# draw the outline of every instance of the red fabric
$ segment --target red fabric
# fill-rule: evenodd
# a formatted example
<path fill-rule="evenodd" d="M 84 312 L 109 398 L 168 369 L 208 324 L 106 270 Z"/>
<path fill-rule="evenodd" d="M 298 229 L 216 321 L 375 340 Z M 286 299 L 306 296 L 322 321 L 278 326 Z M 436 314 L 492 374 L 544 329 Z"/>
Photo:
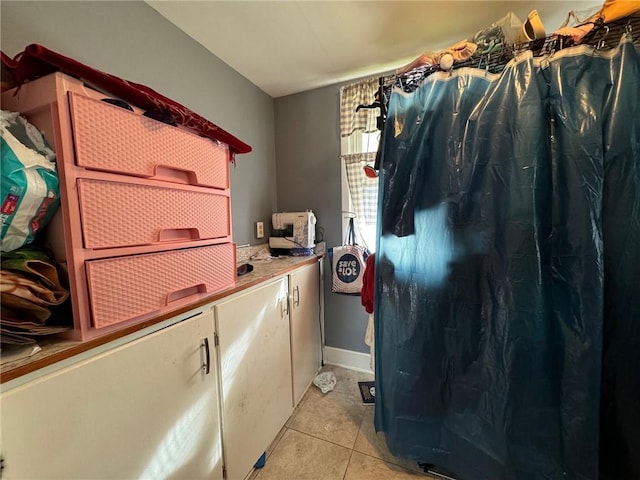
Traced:
<path fill-rule="evenodd" d="M 361 302 L 367 313 L 371 314 L 374 310 L 374 299 L 375 265 L 375 259 L 374 261 L 375 254 L 373 253 L 368 256 L 366 263 L 361 292 Z"/>
<path fill-rule="evenodd" d="M 18 86 L 27 81 L 35 79 L 56 71 L 60 71 L 80 79 L 101 91 L 114 96 L 144 110 L 159 109 L 166 110 L 172 114 L 177 123 L 194 130 L 209 138 L 228 144 L 232 154 L 250 152 L 252 148 L 234 136 L 182 105 L 141 84 L 134 83 L 92 68 L 37 44 L 31 44 L 13 59 L 2 53 L 2 61 L 6 68 L 11 71 Z"/>
<path fill-rule="evenodd" d="M 12 59 L 7 55 L 3 52 L 0 51 L 1 59 L 4 66 L 10 70 L 12 70 L 16 68 L 17 64 L 17 62 Z"/>

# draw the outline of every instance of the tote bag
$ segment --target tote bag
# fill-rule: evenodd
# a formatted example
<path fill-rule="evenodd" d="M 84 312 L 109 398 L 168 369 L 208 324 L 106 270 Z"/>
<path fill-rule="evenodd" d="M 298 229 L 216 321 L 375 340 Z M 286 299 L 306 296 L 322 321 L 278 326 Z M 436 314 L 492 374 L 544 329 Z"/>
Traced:
<path fill-rule="evenodd" d="M 332 292 L 341 294 L 360 295 L 367 258 L 369 253 L 366 248 L 355 243 L 355 236 L 353 218 L 350 218 L 345 245 L 329 248 L 329 254 L 332 272 Z"/>

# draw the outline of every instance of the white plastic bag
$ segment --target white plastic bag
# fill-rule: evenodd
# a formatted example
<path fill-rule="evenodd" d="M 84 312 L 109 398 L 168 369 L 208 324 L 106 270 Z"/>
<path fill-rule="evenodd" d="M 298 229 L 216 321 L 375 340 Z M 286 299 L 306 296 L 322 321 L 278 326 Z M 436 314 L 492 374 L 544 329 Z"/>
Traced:
<path fill-rule="evenodd" d="M 334 389 L 337 382 L 336 377 L 334 373 L 330 371 L 326 371 L 319 374 L 314 378 L 313 383 L 325 394 Z"/>

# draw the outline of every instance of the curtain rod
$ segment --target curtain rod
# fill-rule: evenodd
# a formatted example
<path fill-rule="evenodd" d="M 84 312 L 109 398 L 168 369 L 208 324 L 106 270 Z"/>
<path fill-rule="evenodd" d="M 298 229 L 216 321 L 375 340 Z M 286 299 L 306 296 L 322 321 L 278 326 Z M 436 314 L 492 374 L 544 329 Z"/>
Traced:
<path fill-rule="evenodd" d="M 491 73 L 500 73 L 509 61 L 519 54 L 528 50 L 533 51 L 535 56 L 542 56 L 574 45 L 569 38 L 550 35 L 542 39 L 504 46 L 496 51 L 474 55 L 468 59 L 454 64 L 452 69 L 467 67 L 483 68 Z M 640 44 L 640 15 L 633 15 L 607 23 L 596 21 L 595 26 L 582 40 L 579 45 L 590 45 L 599 50 L 606 50 L 616 47 L 624 33 L 632 34 L 634 44 Z M 380 83 L 386 90 L 396 85 L 409 92 L 415 90 L 423 79 L 441 69 L 436 65 L 424 65 L 400 74 L 392 74 L 380 76 Z M 386 104 L 387 98 L 381 98 Z"/>
<path fill-rule="evenodd" d="M 504 46 L 499 51 L 471 56 L 468 60 L 453 64 L 453 69 L 468 67 L 484 68 L 491 73 L 501 73 L 509 61 L 522 52 L 529 50 L 533 51 L 535 56 L 543 56 L 573 45 L 568 38 L 551 35 L 539 40 Z M 607 23 L 596 21 L 594 28 L 583 38 L 579 45 L 590 45 L 599 50 L 606 50 L 614 48 L 624 34 L 630 34 L 634 44 L 640 45 L 640 15 L 635 14 L 631 16 Z M 382 131 L 386 120 L 387 108 L 392 87 L 396 86 L 407 92 L 411 92 L 418 88 L 423 79 L 439 70 L 438 66 L 421 66 L 401 74 L 382 75 L 378 77 L 379 87 L 375 96 L 380 108 L 380 114 L 377 118 L 378 129 Z M 374 169 L 379 170 L 380 155 L 376 155 Z"/>

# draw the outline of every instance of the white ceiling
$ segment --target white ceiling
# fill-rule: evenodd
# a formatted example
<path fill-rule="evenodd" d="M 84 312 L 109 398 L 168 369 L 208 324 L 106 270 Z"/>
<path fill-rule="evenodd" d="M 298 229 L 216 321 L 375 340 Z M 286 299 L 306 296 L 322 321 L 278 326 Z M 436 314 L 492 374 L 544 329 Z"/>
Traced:
<path fill-rule="evenodd" d="M 591 9 L 603 2 L 585 1 L 311 1 L 202 1 L 146 0 L 149 5 L 187 34 L 272 97 L 278 97 L 393 69 L 405 65 L 425 51 L 437 51 L 466 38 L 471 39 L 475 33 L 512 11 L 523 21 L 531 10 L 537 9 L 548 33 L 560 25 L 569 11 Z"/>

